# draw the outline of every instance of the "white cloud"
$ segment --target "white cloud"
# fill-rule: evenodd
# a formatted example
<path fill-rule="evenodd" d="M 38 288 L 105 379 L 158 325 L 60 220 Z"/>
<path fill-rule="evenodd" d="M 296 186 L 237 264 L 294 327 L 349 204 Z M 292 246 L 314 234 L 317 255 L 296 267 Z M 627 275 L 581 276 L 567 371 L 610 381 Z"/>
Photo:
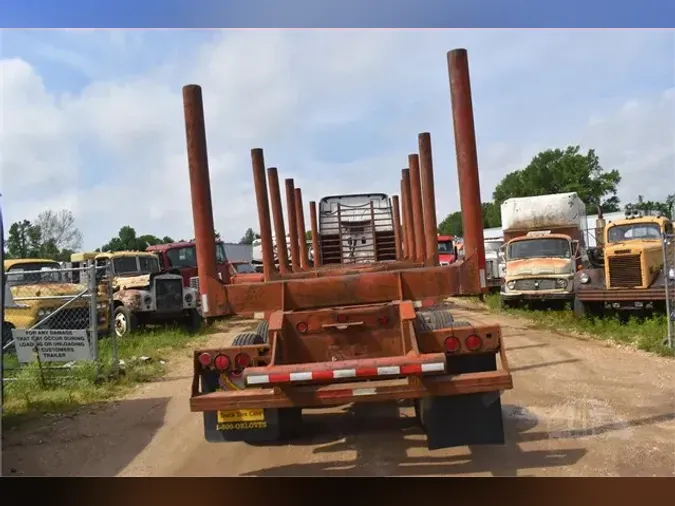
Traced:
<path fill-rule="evenodd" d="M 148 49 L 160 34 L 78 32 L 65 35 L 67 43 L 46 49 L 43 41 L 34 42 L 43 61 L 84 71 L 92 81 L 67 95 L 51 91 L 42 66 L 33 63 L 34 48 L 26 46 L 26 57 L 0 59 L 0 149 L 5 218 L 7 223 L 36 214 L 47 206 L 72 208 L 90 249 L 101 245 L 123 225 L 132 224 L 138 232 L 186 238 L 193 236 L 180 86 L 194 82 L 203 85 L 216 228 L 228 239 L 237 240 L 248 226 L 257 227 L 250 166 L 250 148 L 264 147 L 267 164 L 279 168 L 281 178 L 294 177 L 307 202 L 327 194 L 365 190 L 398 192 L 398 181 L 409 152 L 417 148 L 417 132 L 431 131 L 436 165 L 439 216 L 457 208 L 456 175 L 444 51 L 457 46 L 468 47 L 472 75 L 483 194 L 485 199 L 506 172 L 522 167 L 540 149 L 578 143 L 597 150 L 604 167 L 622 170 L 621 197 L 663 198 L 675 185 L 659 183 L 675 173 L 674 81 L 663 84 L 663 66 L 675 61 L 672 39 L 668 34 L 649 32 L 618 32 L 345 31 L 241 31 L 214 33 L 209 41 L 184 47 L 174 54 L 161 49 L 179 46 L 186 32 L 161 33 L 161 42 Z"/>

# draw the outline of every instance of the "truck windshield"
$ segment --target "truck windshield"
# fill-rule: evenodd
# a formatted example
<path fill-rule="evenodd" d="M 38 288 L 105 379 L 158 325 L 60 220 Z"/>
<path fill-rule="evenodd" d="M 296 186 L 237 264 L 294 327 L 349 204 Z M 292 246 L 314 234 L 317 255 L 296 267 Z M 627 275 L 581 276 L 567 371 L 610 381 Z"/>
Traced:
<path fill-rule="evenodd" d="M 498 241 L 488 241 L 490 242 L 485 242 L 485 252 L 488 253 L 493 252 L 498 254 L 499 250 L 503 243 Z"/>
<path fill-rule="evenodd" d="M 193 244 L 189 246 L 178 247 L 167 250 L 166 254 L 172 267 L 182 268 L 183 267 L 188 267 L 197 268 L 197 261 L 196 248 Z M 221 264 L 227 261 L 224 244 L 222 243 L 216 243 L 216 259 L 217 263 Z"/>
<path fill-rule="evenodd" d="M 438 252 L 441 253 L 451 254 L 454 253 L 454 248 L 453 243 L 450 239 L 450 241 L 442 241 L 438 243 Z"/>
<path fill-rule="evenodd" d="M 65 280 L 62 272 L 54 272 L 54 269 L 60 269 L 59 263 L 48 263 L 42 262 L 40 263 L 28 263 L 17 265 L 9 269 L 6 273 L 6 281 L 9 286 L 14 286 L 32 284 L 60 283 L 65 282 Z"/>
<path fill-rule="evenodd" d="M 508 252 L 508 259 L 511 260 L 537 258 L 571 258 L 571 249 L 570 244 L 567 240 L 555 238 L 545 239 L 534 239 L 517 241 L 509 245 Z"/>
<path fill-rule="evenodd" d="M 661 239 L 661 231 L 659 225 L 655 223 L 636 223 L 634 224 L 618 225 L 611 227 L 608 231 L 608 243 L 614 243 L 632 240 L 645 239 Z"/>
<path fill-rule="evenodd" d="M 158 259 L 153 257 L 131 257 L 121 257 L 113 259 L 113 263 L 114 273 L 117 275 L 142 274 L 148 274 L 158 272 L 160 271 Z"/>

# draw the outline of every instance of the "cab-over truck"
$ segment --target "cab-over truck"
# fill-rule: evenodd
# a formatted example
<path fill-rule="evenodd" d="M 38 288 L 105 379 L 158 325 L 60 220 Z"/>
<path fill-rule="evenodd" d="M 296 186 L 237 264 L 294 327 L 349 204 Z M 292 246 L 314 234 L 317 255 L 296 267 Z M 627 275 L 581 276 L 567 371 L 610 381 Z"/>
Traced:
<path fill-rule="evenodd" d="M 664 266 L 664 257 L 675 258 L 675 245 L 671 242 L 665 246 L 666 250 L 664 255 L 664 236 L 673 236 L 673 223 L 669 218 L 658 213 L 627 209 L 625 218 L 606 222 L 600 213 L 596 225 L 597 246 L 588 257 L 592 265 L 578 272 L 575 278 L 574 312 L 577 317 L 592 316 L 603 316 L 608 310 L 625 314 L 632 312 L 666 312 L 666 286 L 670 291 L 670 299 L 675 301 L 675 270 Z"/>
<path fill-rule="evenodd" d="M 256 331 L 238 335 L 230 347 L 194 350 L 194 380 L 190 400 L 191 411 L 202 412 L 207 441 L 266 441 L 293 436 L 301 429 L 302 409 L 355 403 L 412 400 L 430 449 L 469 444 L 504 443 L 500 392 L 513 387 L 499 325 L 480 325 L 455 321 L 443 300 L 449 296 L 474 295 L 486 292 L 479 181 L 466 50 L 448 52 L 448 57 L 466 257 L 448 266 L 439 266 L 430 135 L 419 134 L 419 154 L 409 155 L 410 167 L 402 172 L 406 196 L 402 201 L 408 227 L 401 227 L 398 195 L 390 199 L 382 194 L 344 195 L 345 208 L 336 195 L 322 201 L 322 217 L 317 219 L 315 202 L 309 202 L 313 250 L 321 253 L 310 269 L 304 244 L 304 214 L 301 194 L 296 187 L 289 216 L 295 216 L 295 261 L 289 263 L 280 247 L 279 269 L 275 268 L 270 213 L 270 206 L 278 245 L 286 239 L 276 169 L 268 168 L 269 196 L 262 149 L 251 150 L 254 183 L 261 234 L 265 282 L 253 284 L 225 285 L 217 279 L 213 232 L 214 228 L 200 86 L 187 84 L 183 90 L 191 190 L 203 313 L 208 318 L 253 311 L 264 317 Z M 401 235 L 404 231 L 408 251 L 404 251 Z"/>

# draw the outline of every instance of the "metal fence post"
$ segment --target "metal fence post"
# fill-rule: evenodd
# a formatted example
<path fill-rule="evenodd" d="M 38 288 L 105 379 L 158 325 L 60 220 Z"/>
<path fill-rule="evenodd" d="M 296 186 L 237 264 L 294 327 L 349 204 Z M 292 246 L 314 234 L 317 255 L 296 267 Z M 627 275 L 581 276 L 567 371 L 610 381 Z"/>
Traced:
<path fill-rule="evenodd" d="M 87 279 L 89 307 L 90 344 L 92 347 L 92 355 L 95 362 L 96 373 L 96 379 L 98 380 L 100 373 L 100 361 L 98 343 L 98 319 L 97 290 L 97 269 L 94 261 L 89 261 L 87 268 Z"/>

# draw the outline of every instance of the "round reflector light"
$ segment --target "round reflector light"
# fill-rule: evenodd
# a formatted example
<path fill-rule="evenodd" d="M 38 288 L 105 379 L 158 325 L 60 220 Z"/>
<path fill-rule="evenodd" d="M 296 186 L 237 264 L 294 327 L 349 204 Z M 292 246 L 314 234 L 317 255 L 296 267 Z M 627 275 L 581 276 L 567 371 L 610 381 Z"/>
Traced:
<path fill-rule="evenodd" d="M 303 333 L 307 332 L 308 328 L 307 324 L 304 322 L 300 322 L 296 325 L 296 329 L 301 333 Z"/>
<path fill-rule="evenodd" d="M 218 370 L 223 371 L 227 370 L 229 368 L 230 364 L 230 360 L 228 356 L 220 354 L 215 357 L 214 361 L 214 365 Z"/>
<path fill-rule="evenodd" d="M 455 353 L 461 349 L 461 343 L 459 339 L 453 336 L 449 336 L 451 337 L 446 338 L 444 342 L 444 347 L 447 353 Z"/>
<path fill-rule="evenodd" d="M 386 325 L 388 322 L 388 317 L 385 315 L 383 315 L 379 317 L 378 320 L 381 325 Z"/>
<path fill-rule="evenodd" d="M 475 351 L 481 348 L 482 344 L 482 340 L 478 335 L 472 334 L 466 338 L 465 343 L 467 348 L 471 351 Z"/>
<path fill-rule="evenodd" d="M 235 362 L 236 366 L 240 369 L 243 369 L 247 367 L 251 364 L 251 358 L 245 353 L 238 353 L 235 358 Z"/>
<path fill-rule="evenodd" d="M 212 356 L 208 353 L 201 353 L 198 358 L 199 362 L 203 365 L 201 366 L 207 367 L 211 364 L 212 360 Z"/>

